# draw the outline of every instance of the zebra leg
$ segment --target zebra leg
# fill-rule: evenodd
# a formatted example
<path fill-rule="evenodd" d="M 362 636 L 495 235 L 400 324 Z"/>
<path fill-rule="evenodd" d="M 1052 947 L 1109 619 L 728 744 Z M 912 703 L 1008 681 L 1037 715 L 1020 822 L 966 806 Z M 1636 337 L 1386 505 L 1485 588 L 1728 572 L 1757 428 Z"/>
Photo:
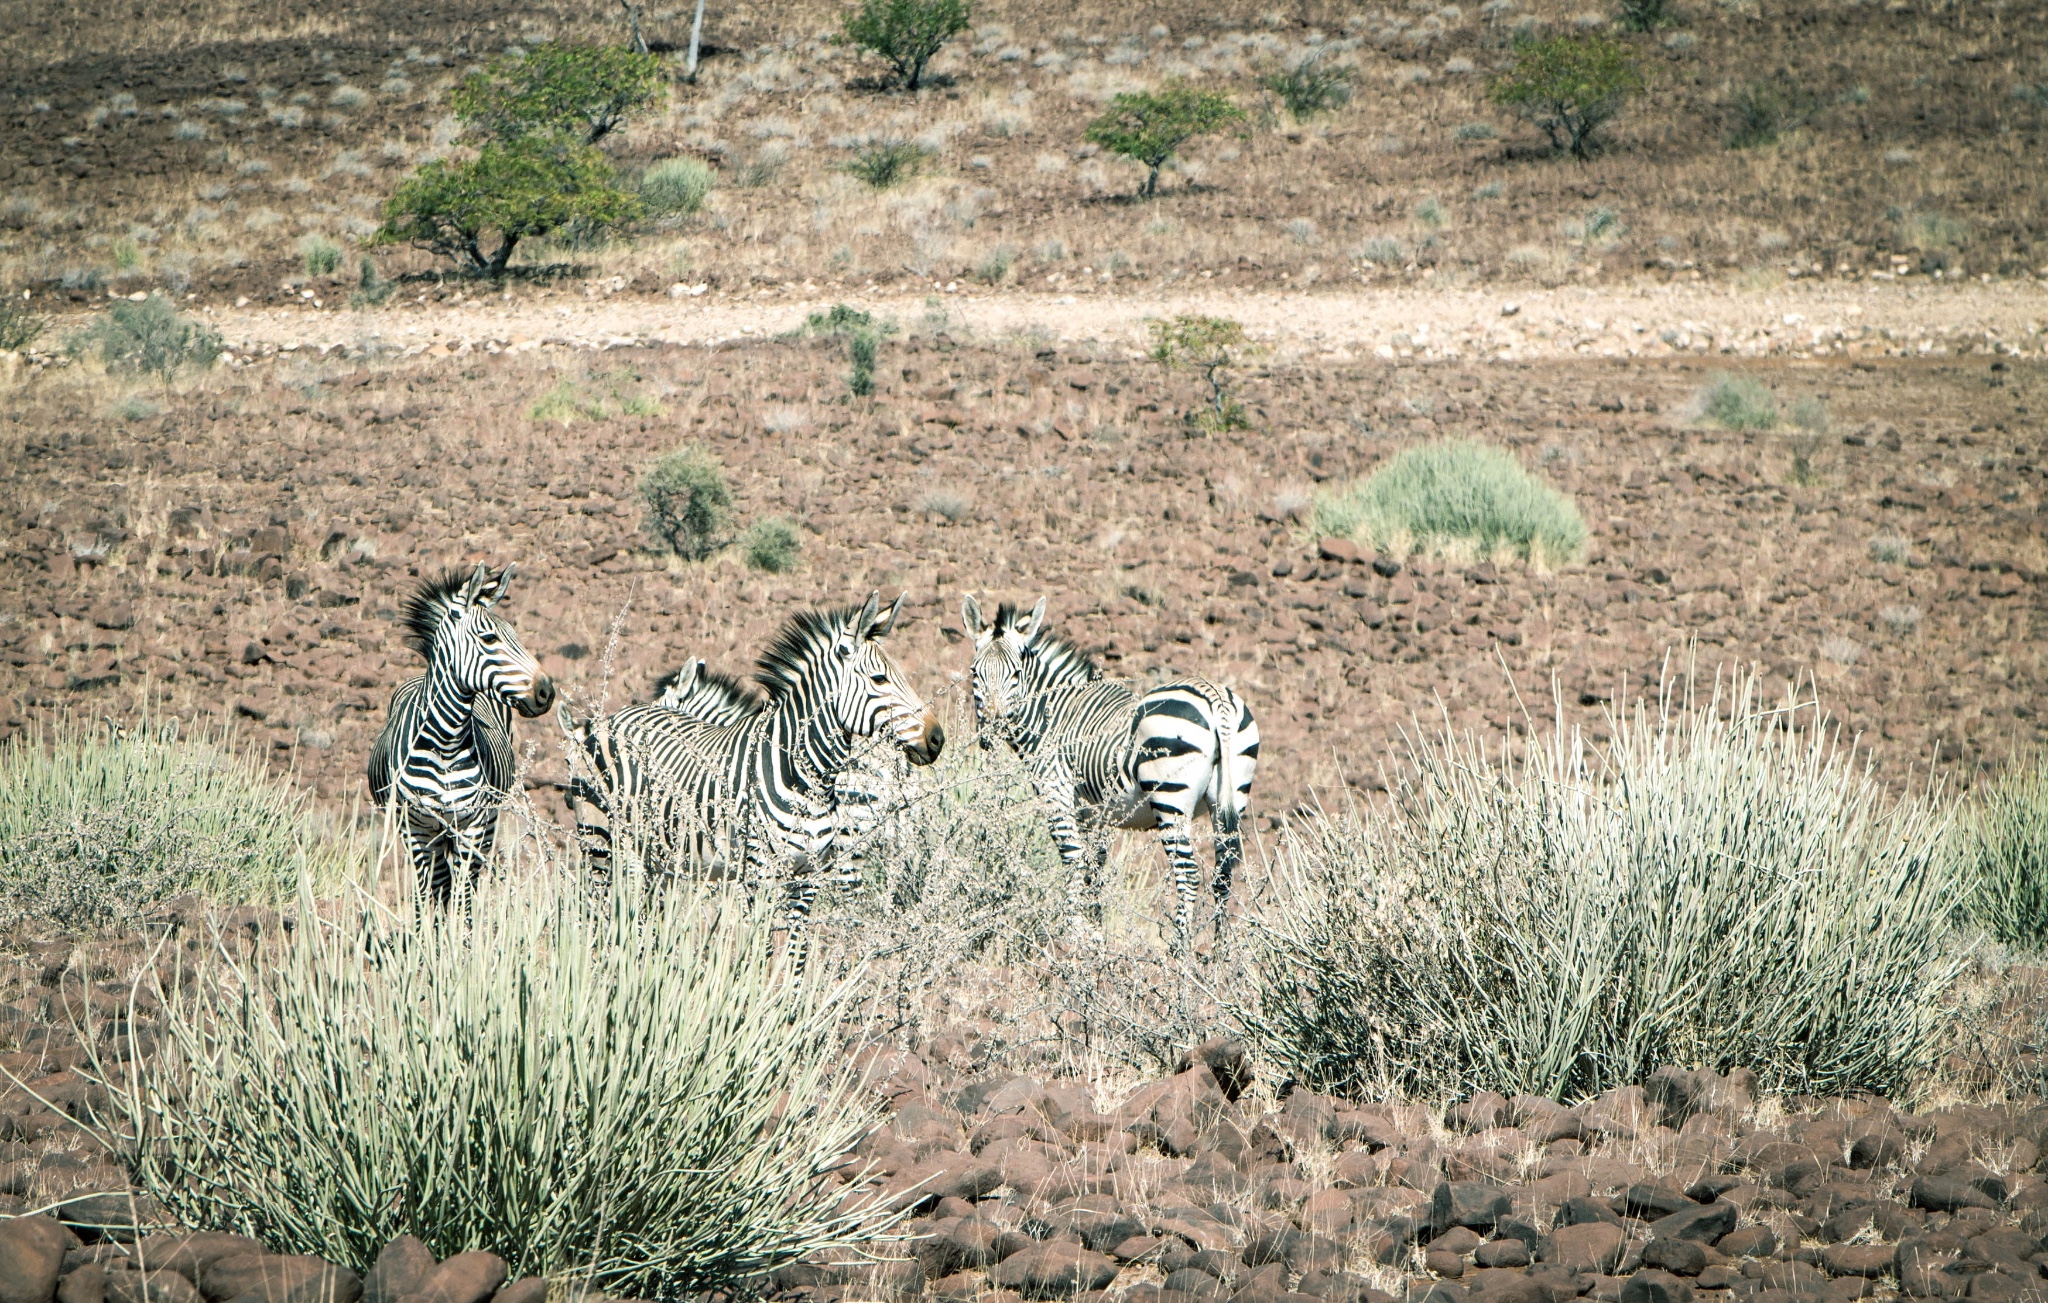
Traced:
<path fill-rule="evenodd" d="M 787 951 L 790 957 L 793 984 L 800 986 L 804 978 L 808 955 L 808 918 L 818 890 L 814 876 L 791 876 L 786 886 L 788 924 Z"/>
<path fill-rule="evenodd" d="M 1216 866 L 1213 884 L 1214 902 L 1213 929 L 1218 955 L 1222 952 L 1225 937 L 1228 907 L 1234 873 L 1242 861 L 1242 837 L 1237 818 L 1233 814 L 1226 825 L 1224 815 L 1217 814 L 1213 842 Z"/>
<path fill-rule="evenodd" d="M 451 894 L 453 849 L 450 845 L 450 830 L 437 821 L 408 819 L 406 834 L 415 870 L 417 898 L 438 908 L 447 906 Z"/>
<path fill-rule="evenodd" d="M 1048 820 L 1053 839 L 1061 859 L 1068 872 L 1068 910 L 1071 921 L 1078 927 L 1086 927 L 1090 902 L 1090 876 L 1087 848 L 1070 801 L 1067 805 L 1055 804 Z"/>
<path fill-rule="evenodd" d="M 1199 866 L 1192 849 L 1189 818 L 1177 810 L 1161 809 L 1158 813 L 1158 834 L 1171 869 L 1176 897 L 1173 950 L 1177 955 L 1190 952 L 1193 930 L 1193 917 L 1200 878 Z"/>

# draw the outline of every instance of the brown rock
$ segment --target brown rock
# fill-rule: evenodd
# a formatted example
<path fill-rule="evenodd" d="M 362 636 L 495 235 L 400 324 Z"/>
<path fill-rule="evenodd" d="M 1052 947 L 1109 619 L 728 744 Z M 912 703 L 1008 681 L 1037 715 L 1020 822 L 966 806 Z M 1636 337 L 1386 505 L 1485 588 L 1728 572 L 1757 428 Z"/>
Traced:
<path fill-rule="evenodd" d="M 492 1303 L 545 1303 L 548 1293 L 548 1283 L 543 1277 L 529 1276 L 503 1287 L 492 1297 Z"/>
<path fill-rule="evenodd" d="M 66 1252 L 80 1245 L 77 1237 L 51 1217 L 37 1215 L 11 1218 L 0 1222 L 0 1303 L 50 1303 Z"/>
<path fill-rule="evenodd" d="M 206 1298 L 214 1303 L 248 1297 L 280 1303 L 300 1285 L 331 1269 L 329 1265 L 317 1257 L 298 1255 L 245 1254 L 220 1258 L 202 1270 L 199 1287 Z"/>
<path fill-rule="evenodd" d="M 1895 1252 L 1893 1246 L 1882 1244 L 1863 1244 L 1837 1243 L 1825 1246 L 1820 1253 L 1821 1266 L 1831 1276 L 1877 1277 L 1890 1274 L 1894 1268 Z"/>
<path fill-rule="evenodd" d="M 1366 559 L 1366 555 L 1358 544 L 1349 539 L 1333 537 L 1325 537 L 1318 540 L 1318 552 L 1321 559 L 1343 563 L 1363 563 Z"/>
<path fill-rule="evenodd" d="M 443 1262 L 428 1275 L 418 1292 L 424 1303 L 481 1303 L 492 1296 L 504 1282 L 508 1273 L 507 1264 L 497 1255 L 483 1251 L 471 1251 L 454 1255 Z"/>
<path fill-rule="evenodd" d="M 1678 1276 L 1656 1269 L 1639 1270 L 1629 1277 L 1621 1292 L 1621 1303 L 1692 1303 L 1694 1296 L 1692 1285 Z"/>
<path fill-rule="evenodd" d="M 56 1292 L 56 1303 L 104 1303 L 106 1270 L 100 1263 L 88 1263 L 73 1270 L 59 1281 Z"/>
<path fill-rule="evenodd" d="M 1067 1298 L 1085 1291 L 1105 1288 L 1116 1277 L 1117 1265 L 1104 1255 L 1092 1252 L 1078 1244 L 1047 1243 L 1006 1257 L 988 1275 L 989 1282 L 999 1288 L 1013 1290 L 1027 1299 L 1050 1299 Z"/>
<path fill-rule="evenodd" d="M 1580 1274 L 1608 1274 L 1619 1264 L 1625 1245 L 1625 1236 L 1622 1227 L 1603 1221 L 1557 1227 L 1539 1242 L 1539 1257 L 1544 1263 L 1560 1265 Z"/>
<path fill-rule="evenodd" d="M 217 1232 L 171 1232 L 146 1235 L 134 1246 L 133 1255 L 138 1266 L 150 1270 L 162 1268 L 178 1272 L 197 1285 L 207 1267 L 224 1258 L 264 1254 L 264 1247 L 259 1241 L 246 1236 Z"/>
<path fill-rule="evenodd" d="M 395 1303 L 403 1297 L 419 1292 L 437 1264 L 430 1250 L 415 1236 L 403 1235 L 388 1243 L 381 1251 L 363 1283 L 364 1303 Z"/>
<path fill-rule="evenodd" d="M 168 1268 L 146 1271 L 116 1271 L 105 1274 L 103 1290 L 107 1303 L 201 1303 L 202 1297 L 197 1289 L 185 1275 Z"/>

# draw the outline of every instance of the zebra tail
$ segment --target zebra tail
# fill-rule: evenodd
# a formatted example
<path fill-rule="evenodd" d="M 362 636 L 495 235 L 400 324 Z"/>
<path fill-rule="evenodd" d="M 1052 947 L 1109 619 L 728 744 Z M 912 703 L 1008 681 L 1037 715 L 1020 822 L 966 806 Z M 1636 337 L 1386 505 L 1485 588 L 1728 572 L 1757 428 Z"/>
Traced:
<path fill-rule="evenodd" d="M 1241 813 L 1236 804 L 1237 789 L 1232 769 L 1240 708 L 1235 696 L 1226 689 L 1219 703 L 1217 737 L 1218 746 L 1217 789 L 1211 800 L 1217 865 L 1217 893 L 1219 910 L 1227 904 L 1231 876 L 1242 860 Z"/>

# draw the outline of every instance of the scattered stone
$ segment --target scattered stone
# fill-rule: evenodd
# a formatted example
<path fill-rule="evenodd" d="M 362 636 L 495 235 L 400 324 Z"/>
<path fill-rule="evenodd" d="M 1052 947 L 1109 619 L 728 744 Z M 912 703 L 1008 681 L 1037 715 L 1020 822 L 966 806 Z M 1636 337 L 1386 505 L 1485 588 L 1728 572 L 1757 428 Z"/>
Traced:
<path fill-rule="evenodd" d="M 368 1275 L 363 1280 L 364 1303 L 392 1303 L 420 1291 L 437 1265 L 430 1250 L 416 1237 L 405 1235 L 392 1240 L 380 1252 Z"/>
<path fill-rule="evenodd" d="M 68 1250 L 78 1247 L 79 1239 L 62 1224 L 46 1216 L 22 1216 L 0 1221 L 0 1303 L 49 1303 Z"/>
<path fill-rule="evenodd" d="M 988 1280 L 999 1288 L 1013 1290 L 1025 1298 L 1039 1300 L 1069 1298 L 1082 1292 L 1105 1288 L 1117 1275 L 1117 1265 L 1107 1257 L 1077 1244 L 1048 1243 L 1008 1256 L 989 1272 Z"/>
<path fill-rule="evenodd" d="M 1557 1227 L 1540 1241 L 1538 1255 L 1542 1262 L 1562 1266 L 1576 1273 L 1606 1274 L 1613 1271 L 1620 1261 L 1625 1243 L 1625 1234 L 1620 1226 L 1603 1220 Z"/>
<path fill-rule="evenodd" d="M 1692 1303 L 1694 1293 L 1692 1285 L 1678 1276 L 1662 1270 L 1644 1269 L 1636 1272 L 1629 1277 L 1620 1294 L 1621 1303 Z"/>

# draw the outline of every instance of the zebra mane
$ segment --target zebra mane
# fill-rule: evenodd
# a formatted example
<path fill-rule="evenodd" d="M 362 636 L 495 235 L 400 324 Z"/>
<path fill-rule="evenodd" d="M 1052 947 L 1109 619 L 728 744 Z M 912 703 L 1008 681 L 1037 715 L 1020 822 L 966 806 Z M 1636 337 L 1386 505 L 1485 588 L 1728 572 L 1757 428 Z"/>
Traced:
<path fill-rule="evenodd" d="M 772 701 L 779 701 L 796 690 L 806 676 L 806 669 L 833 641 L 847 631 L 861 612 L 861 607 L 850 605 L 831 609 L 801 611 L 788 618 L 757 661 L 754 678 Z"/>
<path fill-rule="evenodd" d="M 732 709 L 755 713 L 763 707 L 762 698 L 743 681 L 698 662 L 690 700 L 714 696 Z M 679 668 L 668 672 L 655 681 L 651 695 L 658 703 L 682 678 L 686 669 Z"/>
<path fill-rule="evenodd" d="M 439 634 L 444 615 L 456 596 L 466 587 L 474 571 L 461 569 L 449 569 L 440 575 L 424 580 L 405 604 L 400 619 L 404 644 L 425 657 L 431 658 L 433 645 Z"/>
<path fill-rule="evenodd" d="M 1090 655 L 1062 636 L 1049 632 L 1042 620 L 1039 627 L 1032 632 L 1027 645 L 1035 650 L 1041 677 L 1052 682 L 1091 681 L 1103 678 L 1102 669 Z M 999 605 L 994 626 L 1001 631 L 1013 628 L 1017 618 L 1017 606 L 1010 602 L 1004 602 Z"/>

